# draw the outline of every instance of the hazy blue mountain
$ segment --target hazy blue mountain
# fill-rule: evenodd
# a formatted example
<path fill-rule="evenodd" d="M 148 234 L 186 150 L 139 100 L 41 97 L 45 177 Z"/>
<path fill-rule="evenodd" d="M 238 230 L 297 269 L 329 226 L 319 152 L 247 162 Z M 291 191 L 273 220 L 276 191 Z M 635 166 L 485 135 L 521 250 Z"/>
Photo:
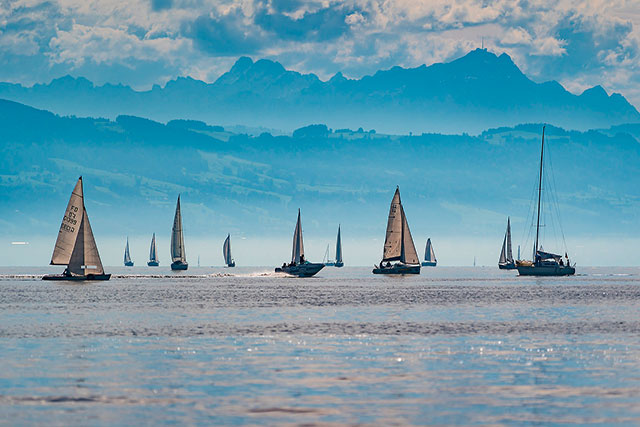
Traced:
<path fill-rule="evenodd" d="M 166 122 L 176 118 L 195 119 L 224 125 L 239 124 L 292 130 L 310 123 L 325 123 L 331 128 L 365 127 L 388 133 L 430 132 L 459 133 L 465 132 L 476 133 L 491 127 L 510 126 L 525 122 L 544 122 L 571 129 L 585 130 L 590 128 L 640 122 L 640 113 L 619 94 L 608 95 L 602 87 L 596 86 L 579 95 L 571 94 L 555 81 L 536 83 L 523 74 L 506 53 L 498 56 L 485 50 L 477 49 L 452 62 L 408 69 L 396 67 L 354 80 L 346 79 L 340 72 L 326 82 L 316 76 L 287 70 L 279 63 L 263 59 L 255 62 L 245 57 L 239 59 L 231 69 L 211 84 L 189 78 L 179 78 L 147 91 L 137 91 L 122 85 L 97 86 L 83 78 L 64 77 L 31 87 L 5 83 L 0 83 L 0 97 L 24 103 L 65 115 L 103 117 L 114 119 L 120 114 L 136 115 Z"/>
<path fill-rule="evenodd" d="M 293 136 L 273 136 L 267 132 L 256 137 L 228 132 L 222 127 L 191 120 L 176 120 L 166 124 L 133 116 L 119 115 L 116 120 L 62 117 L 10 101 L 0 100 L 0 221 L 2 238 L 16 240 L 40 236 L 54 239 L 68 196 L 79 174 L 84 176 L 87 206 L 97 236 L 169 235 L 176 196 L 181 193 L 187 238 L 231 234 L 275 237 L 289 244 L 298 206 L 302 208 L 306 236 L 321 236 L 327 243 L 333 240 L 339 222 L 347 243 L 355 237 L 369 239 L 368 250 L 381 250 L 389 201 L 397 184 L 400 188 L 417 246 L 422 247 L 427 236 L 462 236 L 494 243 L 497 259 L 507 215 L 511 215 L 515 244 L 525 244 L 538 165 L 541 124 L 490 129 L 477 136 L 429 134 L 401 136 L 346 129 L 333 130 L 318 124 L 297 130 Z M 640 234 L 640 188 L 635 177 L 640 176 L 640 143 L 625 129 L 638 130 L 631 125 L 599 131 L 580 132 L 547 126 L 549 185 L 555 185 L 566 234 L 570 239 L 616 238 Z M 554 224 L 547 218 L 544 233 L 550 233 Z M 449 253 L 473 249 L 449 246 Z M 112 259 L 121 259 L 119 245 Z"/>

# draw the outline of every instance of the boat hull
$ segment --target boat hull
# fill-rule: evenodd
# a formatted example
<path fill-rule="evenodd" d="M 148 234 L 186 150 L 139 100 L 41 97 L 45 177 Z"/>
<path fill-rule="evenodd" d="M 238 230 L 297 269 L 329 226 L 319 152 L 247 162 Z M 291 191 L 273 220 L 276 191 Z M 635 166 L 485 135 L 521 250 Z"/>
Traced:
<path fill-rule="evenodd" d="M 344 266 L 344 263 L 342 262 L 337 262 L 334 264 L 334 268 L 335 267 L 339 268 Z"/>
<path fill-rule="evenodd" d="M 227 264 L 227 266 L 228 268 L 232 268 L 236 266 L 235 262 L 231 262 L 233 263 Z"/>
<path fill-rule="evenodd" d="M 91 274 L 84 276 L 77 276 L 55 275 L 47 275 L 43 276 L 42 280 L 57 281 L 106 281 L 110 279 L 111 274 L 106 274 L 96 275 Z"/>
<path fill-rule="evenodd" d="M 421 264 L 422 267 L 436 267 L 437 263 L 438 262 L 423 261 Z"/>
<path fill-rule="evenodd" d="M 187 270 L 188 268 L 188 263 L 179 261 L 175 262 L 174 261 L 171 265 L 171 270 L 178 270 L 176 271 L 183 270 Z"/>
<path fill-rule="evenodd" d="M 146 264 L 150 267 L 155 267 L 159 266 L 159 262 L 155 261 L 150 261 Z"/>
<path fill-rule="evenodd" d="M 329 267 L 334 267 L 336 264 L 333 262 L 327 262 L 323 264 L 326 266 Z"/>
<path fill-rule="evenodd" d="M 134 263 L 132 262 L 126 262 L 125 261 L 124 266 L 129 267 L 133 267 L 134 265 Z"/>
<path fill-rule="evenodd" d="M 567 276 L 575 274 L 575 268 L 570 266 L 562 266 L 528 265 L 524 265 L 516 267 L 520 276 Z"/>
<path fill-rule="evenodd" d="M 306 264 L 299 265 L 280 267 L 275 268 L 275 272 L 280 272 L 299 277 L 312 277 L 325 267 L 325 265 L 321 263 L 304 263 Z"/>
<path fill-rule="evenodd" d="M 499 263 L 498 265 L 500 270 L 513 270 L 517 269 L 517 267 L 515 263 Z"/>
<path fill-rule="evenodd" d="M 379 268 L 377 267 L 372 270 L 373 274 L 403 275 L 410 274 L 420 274 L 420 265 L 392 265 L 394 266 Z"/>

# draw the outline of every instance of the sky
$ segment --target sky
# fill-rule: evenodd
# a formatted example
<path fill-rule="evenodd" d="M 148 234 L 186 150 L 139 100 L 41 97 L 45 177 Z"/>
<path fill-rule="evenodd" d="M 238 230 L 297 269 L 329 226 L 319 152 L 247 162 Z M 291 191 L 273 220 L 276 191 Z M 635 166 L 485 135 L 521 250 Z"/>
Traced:
<path fill-rule="evenodd" d="M 28 85 L 46 82 L 64 75 L 83 76 L 99 84 L 122 83 L 143 90 L 183 75 L 212 82 L 230 67 L 239 56 L 278 60 L 287 68 L 302 72 L 313 72 L 325 80 L 340 70 L 347 77 L 358 78 L 395 65 L 410 67 L 452 60 L 482 45 L 497 53 L 507 52 L 527 75 L 537 81 L 557 80 L 575 94 L 600 83 L 609 93 L 620 92 L 635 105 L 640 105 L 640 7 L 638 0 L 596 0 L 582 1 L 560 0 L 521 1 L 511 0 L 362 0 L 341 1 L 273 0 L 131 0 L 123 1 L 101 0 L 0 0 L 0 80 Z"/>

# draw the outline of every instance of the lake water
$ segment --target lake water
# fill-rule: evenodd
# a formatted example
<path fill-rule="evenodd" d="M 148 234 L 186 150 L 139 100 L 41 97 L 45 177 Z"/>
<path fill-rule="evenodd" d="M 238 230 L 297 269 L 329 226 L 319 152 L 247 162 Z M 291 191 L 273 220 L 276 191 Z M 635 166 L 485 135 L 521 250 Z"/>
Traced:
<path fill-rule="evenodd" d="M 37 276 L 59 268 L 0 268 L 0 423 L 61 425 L 172 424 L 479 424 L 640 423 L 640 268 L 581 268 L 578 276 L 567 278 L 518 278 L 514 272 L 501 272 L 495 268 L 425 268 L 418 277 L 386 277 L 370 275 L 370 268 L 326 268 L 313 279 L 288 278 L 271 273 L 272 268 L 191 268 L 185 273 L 172 274 L 167 267 L 107 268 L 115 276 L 108 282 L 74 284 L 39 281 Z"/>

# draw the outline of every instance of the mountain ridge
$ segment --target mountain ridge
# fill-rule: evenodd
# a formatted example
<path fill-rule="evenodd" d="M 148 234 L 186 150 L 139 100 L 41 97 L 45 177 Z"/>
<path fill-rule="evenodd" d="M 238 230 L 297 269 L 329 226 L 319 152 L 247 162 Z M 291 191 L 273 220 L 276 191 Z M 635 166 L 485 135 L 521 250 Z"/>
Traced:
<path fill-rule="evenodd" d="M 276 61 L 240 57 L 230 69 L 210 84 L 190 77 L 180 77 L 167 81 L 164 86 L 155 85 L 149 90 L 137 91 L 126 85 L 107 83 L 99 86 L 82 77 L 63 76 L 48 83 L 25 87 L 19 84 L 0 83 L 0 97 L 66 115 L 114 118 L 121 114 L 137 115 L 164 122 L 177 118 L 195 119 L 228 125 L 240 123 L 251 126 L 278 127 L 290 131 L 311 122 L 323 122 L 335 128 L 363 126 L 390 133 L 427 132 L 476 133 L 488 128 L 513 125 L 524 122 L 547 122 L 561 127 L 580 130 L 630 123 L 640 123 L 640 113 L 619 93 L 608 94 L 600 84 L 587 89 L 578 95 L 570 93 L 557 81 L 535 82 L 527 77 L 506 53 L 498 55 L 479 48 L 451 62 L 408 68 L 397 66 L 355 79 L 350 79 L 339 73 L 324 81 L 312 73 L 305 74 L 287 69 Z"/>

